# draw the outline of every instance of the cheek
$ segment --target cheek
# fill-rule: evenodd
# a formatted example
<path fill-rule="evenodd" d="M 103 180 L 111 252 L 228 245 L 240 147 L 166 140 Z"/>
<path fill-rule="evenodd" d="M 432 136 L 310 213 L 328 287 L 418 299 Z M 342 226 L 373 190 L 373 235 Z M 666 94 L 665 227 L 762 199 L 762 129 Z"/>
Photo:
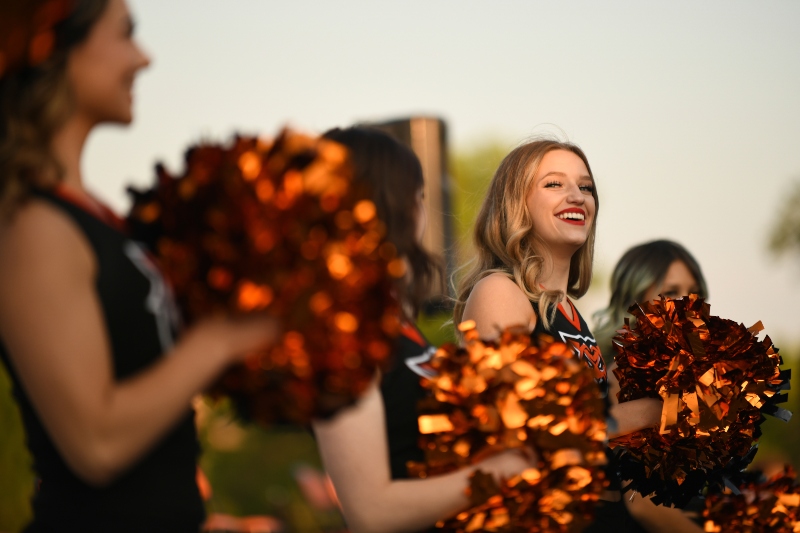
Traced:
<path fill-rule="evenodd" d="M 591 196 L 587 199 L 586 203 L 587 209 L 593 221 L 595 220 L 596 215 L 597 211 L 596 206 L 596 200 Z"/>
<path fill-rule="evenodd" d="M 544 198 L 540 195 L 531 194 L 527 197 L 526 206 L 531 223 L 534 229 L 539 230 L 543 229 L 545 221 L 547 220 L 548 206 L 545 205 Z"/>
<path fill-rule="evenodd" d="M 651 301 L 657 298 L 658 298 L 658 294 L 657 289 L 655 286 L 651 286 L 644 294 L 642 301 L 645 302 Z"/>

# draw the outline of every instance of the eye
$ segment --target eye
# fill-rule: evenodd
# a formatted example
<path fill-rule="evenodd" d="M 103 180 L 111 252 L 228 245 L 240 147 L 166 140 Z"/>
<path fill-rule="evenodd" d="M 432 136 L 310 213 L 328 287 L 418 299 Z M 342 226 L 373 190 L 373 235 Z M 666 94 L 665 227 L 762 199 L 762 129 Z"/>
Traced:
<path fill-rule="evenodd" d="M 561 184 L 559 181 L 549 181 L 543 186 L 546 188 L 554 188 L 562 185 Z"/>
<path fill-rule="evenodd" d="M 582 185 L 580 186 L 580 190 L 585 191 L 583 192 L 593 193 L 595 189 L 594 185 L 590 184 L 586 184 L 588 185 Z"/>

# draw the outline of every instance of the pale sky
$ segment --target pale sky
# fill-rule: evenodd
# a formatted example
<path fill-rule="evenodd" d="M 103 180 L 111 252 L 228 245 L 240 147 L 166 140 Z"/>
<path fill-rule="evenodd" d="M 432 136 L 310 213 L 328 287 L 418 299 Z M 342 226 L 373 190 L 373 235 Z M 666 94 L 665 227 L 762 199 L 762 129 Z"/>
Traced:
<path fill-rule="evenodd" d="M 125 184 L 150 184 L 157 159 L 177 170 L 184 148 L 201 138 L 225 140 L 235 131 L 272 135 L 285 123 L 313 133 L 363 120 L 381 120 L 419 114 L 441 116 L 448 124 L 452 149 L 463 150 L 484 140 L 500 139 L 511 147 L 531 135 L 554 131 L 585 149 L 598 184 L 600 203 L 596 268 L 607 273 L 627 247 L 655 238 L 671 238 L 684 244 L 700 261 L 710 287 L 712 313 L 749 324 L 761 319 L 778 344 L 799 342 L 800 263 L 770 257 L 765 241 L 781 201 L 800 172 L 800 3 L 795 0 L 614 1 L 322 0 L 128 0 L 138 22 L 137 35 L 155 60 L 136 84 L 136 121 L 130 129 L 102 128 L 91 138 L 84 166 L 89 185 L 119 210 L 126 210 Z M 606 295 L 598 294 L 577 303 L 587 316 Z"/>

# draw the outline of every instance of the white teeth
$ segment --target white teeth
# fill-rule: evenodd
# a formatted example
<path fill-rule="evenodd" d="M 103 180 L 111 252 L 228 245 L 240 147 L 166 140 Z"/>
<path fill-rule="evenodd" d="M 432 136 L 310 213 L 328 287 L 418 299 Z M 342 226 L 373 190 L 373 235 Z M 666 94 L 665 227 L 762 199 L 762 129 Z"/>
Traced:
<path fill-rule="evenodd" d="M 569 213 L 564 213 L 557 215 L 558 218 L 563 219 L 581 220 L 581 221 L 585 220 L 585 215 L 581 213 L 573 212 L 567 212 Z"/>

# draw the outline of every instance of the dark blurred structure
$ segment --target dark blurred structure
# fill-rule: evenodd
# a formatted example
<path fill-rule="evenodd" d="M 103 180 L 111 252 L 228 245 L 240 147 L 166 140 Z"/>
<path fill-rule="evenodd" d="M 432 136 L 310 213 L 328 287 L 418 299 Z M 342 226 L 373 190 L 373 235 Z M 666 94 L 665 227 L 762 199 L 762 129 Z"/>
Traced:
<path fill-rule="evenodd" d="M 425 201 L 428 217 L 428 222 L 424 237 L 424 246 L 434 255 L 443 259 L 445 268 L 445 279 L 449 281 L 456 265 L 454 242 L 453 214 L 451 195 L 451 182 L 447 166 L 447 130 L 445 122 L 440 118 L 420 116 L 373 123 L 364 124 L 379 129 L 391 135 L 411 148 L 420 160 L 425 181 Z M 445 287 L 437 284 L 424 311 L 427 314 L 452 307 L 449 298 L 452 294 L 448 282 Z"/>

